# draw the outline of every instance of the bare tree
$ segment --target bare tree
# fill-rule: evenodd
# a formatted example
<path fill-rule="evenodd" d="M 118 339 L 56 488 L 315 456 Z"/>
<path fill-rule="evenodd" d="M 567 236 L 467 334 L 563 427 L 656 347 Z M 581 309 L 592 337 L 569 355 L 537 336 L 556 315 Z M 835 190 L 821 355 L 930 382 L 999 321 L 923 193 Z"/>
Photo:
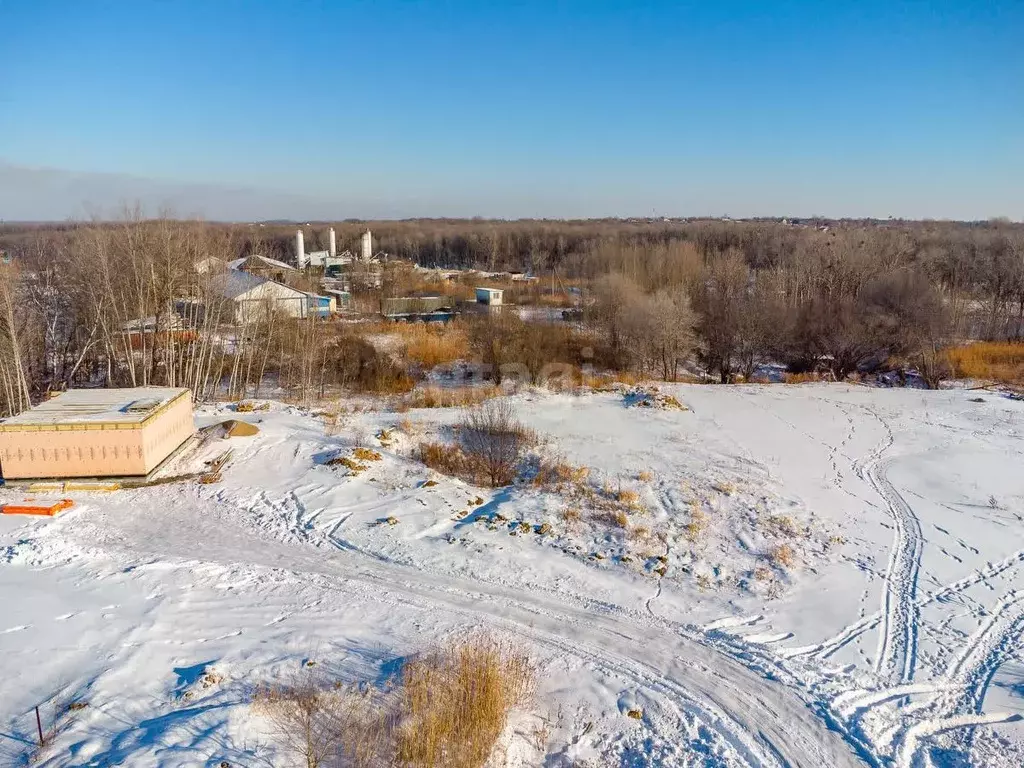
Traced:
<path fill-rule="evenodd" d="M 499 399 L 488 401 L 465 412 L 459 424 L 458 432 L 462 449 L 493 488 L 512 483 L 523 451 L 530 441 L 531 433 L 518 421 L 514 407 L 508 400 Z"/>

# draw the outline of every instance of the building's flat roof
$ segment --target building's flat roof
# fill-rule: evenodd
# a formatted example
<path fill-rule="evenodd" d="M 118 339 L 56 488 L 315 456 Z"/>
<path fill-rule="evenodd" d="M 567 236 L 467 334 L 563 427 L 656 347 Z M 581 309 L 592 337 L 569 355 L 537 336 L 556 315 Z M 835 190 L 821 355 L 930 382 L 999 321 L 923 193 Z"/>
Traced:
<path fill-rule="evenodd" d="M 6 427 L 53 427 L 58 425 L 113 424 L 129 426 L 140 424 L 188 390 L 183 388 L 159 387 L 140 387 L 116 389 L 80 389 L 67 391 L 13 417 L 0 421 L 0 431 L 4 431 Z"/>

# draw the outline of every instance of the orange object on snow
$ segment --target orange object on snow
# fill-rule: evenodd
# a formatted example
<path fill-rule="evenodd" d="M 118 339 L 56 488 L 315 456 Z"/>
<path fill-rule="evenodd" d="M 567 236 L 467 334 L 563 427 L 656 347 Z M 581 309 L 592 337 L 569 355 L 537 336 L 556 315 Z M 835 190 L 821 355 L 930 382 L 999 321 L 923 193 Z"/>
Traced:
<path fill-rule="evenodd" d="M 74 501 L 70 499 L 64 499 L 47 506 L 36 504 L 7 504 L 0 507 L 0 513 L 7 514 L 18 514 L 48 516 L 55 516 L 64 510 L 74 506 Z M 26 501 L 31 501 L 31 499 L 26 499 Z"/>

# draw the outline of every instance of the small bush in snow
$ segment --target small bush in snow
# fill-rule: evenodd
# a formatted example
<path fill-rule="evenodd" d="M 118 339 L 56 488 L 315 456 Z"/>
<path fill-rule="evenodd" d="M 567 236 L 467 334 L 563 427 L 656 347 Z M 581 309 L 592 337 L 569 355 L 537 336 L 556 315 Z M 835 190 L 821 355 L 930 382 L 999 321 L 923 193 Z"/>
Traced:
<path fill-rule="evenodd" d="M 470 460 L 475 470 L 494 487 L 506 486 L 514 480 L 519 462 L 526 447 L 535 439 L 533 434 L 519 422 L 512 404 L 506 400 L 488 402 L 466 411 L 459 425 L 458 432 L 462 450 Z"/>
<path fill-rule="evenodd" d="M 529 656 L 514 646 L 485 637 L 471 638 L 449 645 L 407 664 L 403 670 L 399 693 L 401 700 L 399 708 L 401 723 L 396 734 L 396 763 L 411 768 L 433 768 L 438 765 L 453 768 L 477 768 L 487 762 L 512 710 L 526 701 L 533 692 L 535 673 Z"/>
<path fill-rule="evenodd" d="M 782 544 L 773 548 L 769 553 L 769 558 L 775 567 L 784 568 L 792 568 L 796 562 L 796 554 L 792 546 L 788 544 Z"/>
<path fill-rule="evenodd" d="M 320 768 L 343 760 L 346 765 L 373 765 L 376 757 L 391 752 L 385 712 L 377 701 L 345 688 L 315 672 L 304 671 L 286 684 L 258 687 L 253 698 L 254 710 L 269 721 L 274 739 L 289 753 L 302 759 L 306 768 Z"/>
<path fill-rule="evenodd" d="M 639 503 L 639 495 L 636 491 L 623 489 L 616 492 L 616 500 L 629 507 L 636 507 Z"/>

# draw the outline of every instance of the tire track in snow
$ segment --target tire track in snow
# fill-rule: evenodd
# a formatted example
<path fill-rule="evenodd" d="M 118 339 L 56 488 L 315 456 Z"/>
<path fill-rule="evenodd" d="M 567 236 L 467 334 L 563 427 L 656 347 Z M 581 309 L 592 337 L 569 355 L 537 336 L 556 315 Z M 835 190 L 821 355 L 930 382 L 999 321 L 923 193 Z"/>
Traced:
<path fill-rule="evenodd" d="M 628 612 L 608 606 L 580 607 L 562 599 L 523 592 L 482 582 L 465 583 L 456 577 L 434 574 L 390 561 L 335 540 L 330 543 L 362 562 L 350 564 L 331 561 L 329 570 L 318 565 L 313 571 L 325 575 L 332 573 L 428 610 L 441 606 L 477 621 L 503 625 L 508 630 L 575 657 L 586 659 L 606 670 L 632 680 L 644 688 L 662 694 L 706 723 L 751 766 L 854 766 L 860 763 L 840 737 L 849 735 L 834 722 L 821 722 L 822 712 L 768 676 L 762 676 L 715 643 L 706 644 L 692 632 L 681 631 L 679 626 L 654 616 L 642 624 Z M 582 639 L 582 628 L 602 641 L 599 647 Z M 853 742 L 852 747 L 863 757 L 871 758 L 863 743 Z M 289 532 L 316 545 L 308 530 Z"/>
<path fill-rule="evenodd" d="M 1024 595 L 1015 590 L 997 604 L 987 619 L 967 641 L 964 648 L 947 672 L 942 690 L 950 692 L 934 697 L 930 704 L 925 706 L 928 716 L 905 731 L 897 755 L 897 764 L 908 768 L 914 764 L 923 739 L 952 730 L 962 730 L 957 742 L 957 748 L 969 753 L 978 726 L 1020 719 L 1018 715 L 982 712 L 985 695 L 996 671 L 1016 650 L 1024 631 Z"/>
<path fill-rule="evenodd" d="M 806 656 L 823 659 L 830 657 L 866 632 L 876 628 L 881 620 L 883 614 L 879 611 L 862 618 L 848 626 L 832 637 L 815 645 L 779 650 L 780 655 L 786 658 L 795 658 Z M 978 570 L 964 578 L 949 584 L 917 601 L 918 610 L 936 601 L 957 595 L 973 586 L 1003 574 L 1010 569 L 1024 563 L 1024 549 L 994 563 L 989 563 L 986 568 Z"/>
<path fill-rule="evenodd" d="M 895 532 L 886 575 L 880 623 L 880 630 L 874 670 L 892 683 L 907 683 L 913 679 L 918 642 L 919 607 L 916 599 L 923 542 L 920 522 L 911 508 L 888 479 L 887 472 L 891 460 L 882 460 L 885 453 L 892 447 L 894 440 L 892 429 L 874 410 L 864 406 L 864 410 L 875 418 L 884 428 L 886 435 L 865 462 L 855 464 L 855 472 L 871 486 L 884 502 L 886 510 L 893 521 Z"/>

